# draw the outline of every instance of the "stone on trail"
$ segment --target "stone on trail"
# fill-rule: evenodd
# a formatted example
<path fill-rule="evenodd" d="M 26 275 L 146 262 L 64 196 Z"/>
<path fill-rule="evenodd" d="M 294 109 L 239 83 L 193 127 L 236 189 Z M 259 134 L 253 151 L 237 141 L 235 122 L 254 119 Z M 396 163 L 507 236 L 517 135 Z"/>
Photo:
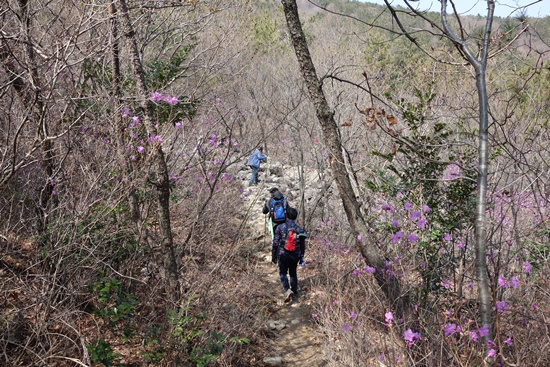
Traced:
<path fill-rule="evenodd" d="M 282 357 L 265 357 L 263 360 L 264 363 L 273 366 L 279 366 L 283 365 L 283 361 Z"/>
<path fill-rule="evenodd" d="M 269 322 L 269 325 L 270 329 L 274 330 L 274 329 L 279 331 L 283 329 L 287 326 L 284 320 L 276 320 L 278 321 L 273 321 Z"/>

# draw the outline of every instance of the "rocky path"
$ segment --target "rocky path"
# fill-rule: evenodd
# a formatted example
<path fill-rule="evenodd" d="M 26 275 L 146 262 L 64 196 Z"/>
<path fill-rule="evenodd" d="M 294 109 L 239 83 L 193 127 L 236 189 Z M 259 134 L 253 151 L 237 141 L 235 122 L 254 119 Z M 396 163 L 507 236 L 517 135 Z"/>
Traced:
<path fill-rule="evenodd" d="M 277 266 L 266 262 L 266 266 L 262 264 L 260 273 L 269 285 L 269 291 L 275 304 L 275 311 L 271 316 L 268 326 L 276 335 L 272 342 L 272 349 L 266 351 L 263 361 L 266 365 L 281 366 L 324 366 L 328 365 L 323 360 L 319 341 L 318 332 L 312 318 L 312 310 L 308 301 L 308 290 L 303 288 L 307 275 L 307 269 L 299 269 L 298 277 L 301 284 L 301 297 L 288 303 L 283 303 L 283 293 L 278 276 Z"/>
<path fill-rule="evenodd" d="M 263 244 L 256 271 L 259 283 L 262 284 L 269 298 L 273 303 L 272 312 L 267 322 L 267 326 L 273 334 L 270 348 L 266 348 L 265 353 L 262 357 L 263 363 L 268 366 L 306 366 L 310 367 L 329 366 L 323 358 L 318 331 L 312 317 L 313 310 L 309 298 L 311 292 L 308 288 L 309 278 L 314 275 L 312 269 L 299 267 L 298 273 L 300 297 L 286 304 L 283 300 L 283 289 L 280 283 L 277 266 L 271 263 L 271 238 L 265 229 L 265 219 L 261 211 L 263 203 L 267 196 L 268 186 L 258 185 L 246 189 L 246 199 L 250 209 L 247 221 L 251 237 Z"/>

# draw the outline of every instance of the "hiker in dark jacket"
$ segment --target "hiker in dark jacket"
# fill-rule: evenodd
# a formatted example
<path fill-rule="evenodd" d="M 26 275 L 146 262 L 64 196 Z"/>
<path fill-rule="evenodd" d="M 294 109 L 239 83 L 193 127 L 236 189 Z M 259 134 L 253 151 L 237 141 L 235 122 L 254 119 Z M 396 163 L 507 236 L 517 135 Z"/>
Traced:
<path fill-rule="evenodd" d="M 286 216 L 280 219 L 274 218 L 273 210 L 274 210 L 275 201 L 282 201 L 285 214 L 288 208 L 289 208 L 288 203 L 281 192 L 280 192 L 278 188 L 274 187 L 269 190 L 270 198 L 265 202 L 262 210 L 263 214 L 269 214 L 269 220 L 271 225 L 270 229 L 272 240 L 277 226 L 286 221 Z"/>
<path fill-rule="evenodd" d="M 254 150 L 249 157 L 247 164 L 252 170 L 252 174 L 249 182 L 249 186 L 254 185 L 261 181 L 258 178 L 258 172 L 260 168 L 261 162 L 266 160 L 267 156 L 262 155 L 263 149 L 264 148 L 260 147 Z"/>
<path fill-rule="evenodd" d="M 304 258 L 305 252 L 305 240 L 308 236 L 303 228 L 296 224 L 295 220 L 298 215 L 297 210 L 290 207 L 287 211 L 287 221 L 278 226 L 275 232 L 272 248 L 272 263 L 278 263 L 280 280 L 284 290 L 284 301 L 289 302 L 293 297 L 297 297 L 298 291 L 297 264 L 299 263 L 305 266 Z M 285 245 L 289 236 L 289 229 L 293 229 L 295 238 L 295 247 L 294 251 L 287 250 Z M 290 276 L 290 284 L 287 274 Z"/>

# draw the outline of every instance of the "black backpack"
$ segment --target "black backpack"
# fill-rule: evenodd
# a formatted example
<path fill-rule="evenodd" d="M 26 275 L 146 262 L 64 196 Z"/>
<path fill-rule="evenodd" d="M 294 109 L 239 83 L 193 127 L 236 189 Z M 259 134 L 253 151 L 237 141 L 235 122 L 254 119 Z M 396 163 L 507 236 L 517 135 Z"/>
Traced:
<path fill-rule="evenodd" d="M 286 200 L 284 197 L 279 199 L 271 198 L 270 201 L 270 215 L 274 223 L 284 223 L 286 220 L 286 207 L 287 205 Z"/>

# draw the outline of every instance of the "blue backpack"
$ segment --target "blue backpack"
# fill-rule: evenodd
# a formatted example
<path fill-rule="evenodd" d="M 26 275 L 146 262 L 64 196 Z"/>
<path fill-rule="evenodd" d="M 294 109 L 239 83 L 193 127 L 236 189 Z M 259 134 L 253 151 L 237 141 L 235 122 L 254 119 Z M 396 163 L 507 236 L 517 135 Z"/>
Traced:
<path fill-rule="evenodd" d="M 270 214 L 273 222 L 276 223 L 284 223 L 286 220 L 286 207 L 287 205 L 286 200 L 284 197 L 279 199 L 271 198 L 270 201 Z"/>

